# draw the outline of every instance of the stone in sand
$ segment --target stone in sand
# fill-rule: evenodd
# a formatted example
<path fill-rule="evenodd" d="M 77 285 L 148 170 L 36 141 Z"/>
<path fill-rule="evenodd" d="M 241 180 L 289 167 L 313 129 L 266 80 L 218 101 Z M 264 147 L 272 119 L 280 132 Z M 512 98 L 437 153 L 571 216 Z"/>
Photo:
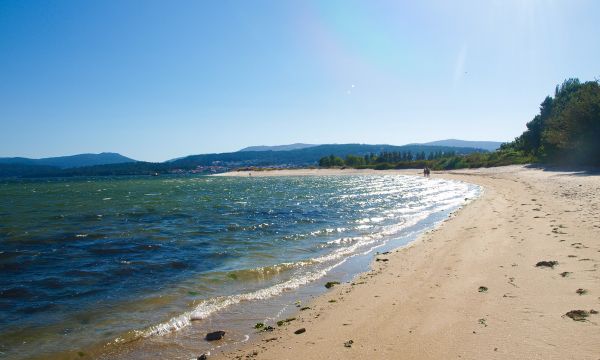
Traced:
<path fill-rule="evenodd" d="M 325 286 L 327 289 L 331 288 L 336 285 L 338 285 L 341 283 L 337 281 L 330 281 L 325 284 Z"/>
<path fill-rule="evenodd" d="M 587 290 L 580 288 L 576 290 L 576 293 L 579 295 L 583 295 L 587 294 Z"/>
<path fill-rule="evenodd" d="M 301 328 L 297 330 L 293 333 L 296 334 L 301 334 L 307 331 L 306 330 L 305 328 Z"/>
<path fill-rule="evenodd" d="M 216 332 L 207 333 L 205 337 L 205 340 L 208 341 L 214 341 L 219 340 L 223 338 L 225 334 L 225 331 L 214 331 Z"/>
<path fill-rule="evenodd" d="M 535 264 L 537 265 L 534 266 L 539 267 L 547 267 L 554 268 L 554 266 L 558 265 L 558 262 L 553 260 L 554 261 L 541 261 Z"/>
<path fill-rule="evenodd" d="M 585 321 L 589 314 L 587 311 L 583 310 L 572 310 L 568 312 L 565 315 L 575 321 Z"/>

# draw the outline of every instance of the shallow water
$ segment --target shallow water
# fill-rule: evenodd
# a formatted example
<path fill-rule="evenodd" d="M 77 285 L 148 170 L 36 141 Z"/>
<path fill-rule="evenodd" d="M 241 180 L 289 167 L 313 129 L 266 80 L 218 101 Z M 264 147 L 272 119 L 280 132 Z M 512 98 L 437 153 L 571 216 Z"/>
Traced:
<path fill-rule="evenodd" d="M 173 358 L 189 358 L 197 351 L 211 347 L 198 336 L 213 326 L 233 329 L 228 338 L 232 344 L 246 339 L 248 325 L 292 311 L 294 301 L 315 295 L 327 278 L 348 279 L 369 264 L 366 254 L 376 248 L 409 241 L 478 193 L 477 186 L 448 180 L 401 176 L 355 176 L 235 178 L 219 177 L 148 177 L 85 179 L 64 179 L 0 182 L 0 358 L 18 359 L 35 357 L 82 358 L 93 357 L 134 358 L 151 351 Z"/>

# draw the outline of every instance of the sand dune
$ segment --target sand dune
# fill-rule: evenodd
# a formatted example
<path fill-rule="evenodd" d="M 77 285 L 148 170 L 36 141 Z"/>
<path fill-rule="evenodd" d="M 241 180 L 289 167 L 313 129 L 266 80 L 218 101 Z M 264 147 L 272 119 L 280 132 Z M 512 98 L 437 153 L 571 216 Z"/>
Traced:
<path fill-rule="evenodd" d="M 310 309 L 298 313 L 297 319 L 271 332 L 264 333 L 243 348 L 211 354 L 211 358 L 298 359 L 600 359 L 600 315 L 589 310 L 600 310 L 600 177 L 568 172 L 550 172 L 511 166 L 500 168 L 443 172 L 432 175 L 479 184 L 485 189 L 481 197 L 456 213 L 438 228 L 424 235 L 410 246 L 376 257 L 388 261 L 374 261 L 370 272 L 358 276 L 353 283 L 336 286 L 309 305 Z M 342 170 L 286 170 L 277 172 L 252 173 L 253 176 L 368 173 L 372 171 Z M 585 310 L 571 315 L 588 315 L 581 322 L 564 315 L 573 310 Z M 553 266 L 535 266 L 541 261 L 558 262 Z M 415 174 L 416 170 L 384 172 L 389 173 Z M 307 331 L 298 335 L 293 332 L 301 328 Z"/>

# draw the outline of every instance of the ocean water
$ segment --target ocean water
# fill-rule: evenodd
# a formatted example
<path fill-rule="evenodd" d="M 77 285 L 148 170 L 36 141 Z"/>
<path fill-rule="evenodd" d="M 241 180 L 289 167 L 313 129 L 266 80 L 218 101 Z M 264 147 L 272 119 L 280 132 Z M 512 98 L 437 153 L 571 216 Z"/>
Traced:
<path fill-rule="evenodd" d="M 234 345 L 252 336 L 252 325 L 259 321 L 272 321 L 294 310 L 297 301 L 318 294 L 327 279 L 349 280 L 359 271 L 365 270 L 374 252 L 404 244 L 445 218 L 451 212 L 478 195 L 480 189 L 475 185 L 441 179 L 391 175 L 229 178 L 225 177 L 137 177 L 24 180 L 0 181 L 0 359 L 53 358 L 138 358 L 149 354 L 188 359 L 214 346 L 201 340 L 204 333 L 217 327 L 228 329 L 227 343 Z"/>

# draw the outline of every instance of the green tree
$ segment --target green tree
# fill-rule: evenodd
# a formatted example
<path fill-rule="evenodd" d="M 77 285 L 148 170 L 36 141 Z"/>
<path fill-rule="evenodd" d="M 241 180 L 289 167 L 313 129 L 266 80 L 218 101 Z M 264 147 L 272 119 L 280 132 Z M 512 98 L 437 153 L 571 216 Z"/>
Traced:
<path fill-rule="evenodd" d="M 556 87 L 553 98 L 548 95 L 540 105 L 540 112 L 527 125 L 527 130 L 512 142 L 501 146 L 500 153 L 509 154 L 505 158 L 520 159 L 531 158 L 544 162 L 549 162 L 563 164 L 579 164 L 600 165 L 600 86 L 598 81 L 593 81 L 582 83 L 577 79 L 568 79 Z"/>
<path fill-rule="evenodd" d="M 568 97 L 548 120 L 547 126 L 542 135 L 542 142 L 549 160 L 554 162 L 565 163 L 600 165 L 600 84 L 596 82 L 587 82 L 575 88 L 569 88 Z M 559 96 L 563 95 L 563 92 L 559 92 Z"/>
<path fill-rule="evenodd" d="M 345 165 L 352 167 L 357 167 L 366 165 L 365 164 L 365 160 L 363 157 L 352 155 L 347 155 L 344 161 Z"/>

